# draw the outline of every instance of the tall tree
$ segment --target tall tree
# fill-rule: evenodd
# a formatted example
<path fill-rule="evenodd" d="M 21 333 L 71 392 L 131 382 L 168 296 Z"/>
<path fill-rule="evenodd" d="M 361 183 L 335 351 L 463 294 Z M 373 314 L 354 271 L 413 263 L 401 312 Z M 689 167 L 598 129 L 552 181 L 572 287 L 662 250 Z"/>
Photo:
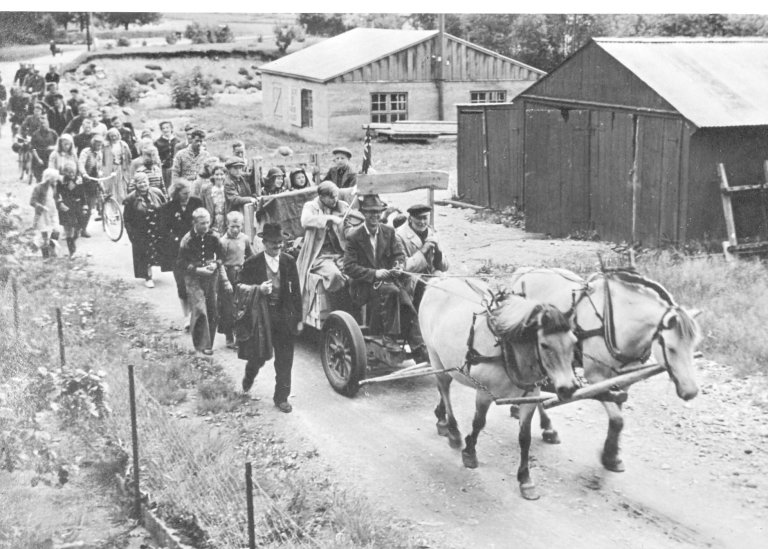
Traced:
<path fill-rule="evenodd" d="M 97 14 L 98 18 L 111 27 L 123 26 L 126 32 L 131 24 L 145 25 L 159 21 L 162 17 L 161 13 L 151 12 L 101 12 Z"/>
<path fill-rule="evenodd" d="M 322 13 L 301 13 L 298 18 L 298 23 L 306 29 L 307 34 L 325 36 L 335 36 L 349 30 L 344 22 L 343 14 L 337 13 L 330 14 Z"/>

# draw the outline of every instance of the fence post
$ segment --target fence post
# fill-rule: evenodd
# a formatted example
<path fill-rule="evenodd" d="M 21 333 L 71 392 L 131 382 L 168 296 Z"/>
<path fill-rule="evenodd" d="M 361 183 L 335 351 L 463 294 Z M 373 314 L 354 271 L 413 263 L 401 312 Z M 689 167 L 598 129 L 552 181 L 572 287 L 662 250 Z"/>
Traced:
<path fill-rule="evenodd" d="M 18 291 L 17 277 L 14 275 L 12 279 L 13 306 L 13 316 L 15 335 L 16 340 L 18 340 L 19 336 L 20 321 L 19 316 Z"/>
<path fill-rule="evenodd" d="M 63 369 L 66 365 L 65 352 L 64 335 L 62 317 L 61 312 L 61 308 L 56 308 L 57 325 L 59 345 L 60 357 L 60 365 Z"/>
<path fill-rule="evenodd" d="M 141 524 L 141 497 L 139 477 L 139 453 L 136 408 L 136 399 L 134 375 L 134 366 L 130 363 L 128 366 L 131 425 L 133 460 L 134 488 L 134 511 L 137 519 Z"/>
<path fill-rule="evenodd" d="M 255 523 L 254 519 L 253 496 L 252 473 L 252 466 L 251 462 L 246 462 L 245 465 L 246 489 L 248 524 L 249 544 L 249 549 L 255 549 L 256 546 L 255 541 Z"/>

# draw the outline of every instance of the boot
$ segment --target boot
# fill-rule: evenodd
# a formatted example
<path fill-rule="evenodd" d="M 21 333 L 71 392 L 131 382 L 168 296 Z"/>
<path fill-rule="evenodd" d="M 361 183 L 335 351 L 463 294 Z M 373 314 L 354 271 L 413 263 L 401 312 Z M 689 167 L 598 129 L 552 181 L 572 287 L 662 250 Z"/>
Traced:
<path fill-rule="evenodd" d="M 76 251 L 75 238 L 71 237 L 70 237 L 66 239 L 66 240 L 69 253 L 69 256 L 71 259 L 74 255 Z"/>

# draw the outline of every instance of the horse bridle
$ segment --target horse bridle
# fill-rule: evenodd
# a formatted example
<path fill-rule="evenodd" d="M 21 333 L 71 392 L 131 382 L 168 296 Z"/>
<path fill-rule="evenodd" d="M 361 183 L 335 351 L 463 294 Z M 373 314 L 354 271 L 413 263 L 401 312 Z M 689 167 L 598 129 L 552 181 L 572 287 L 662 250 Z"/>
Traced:
<path fill-rule="evenodd" d="M 638 282 L 656 291 L 668 304 L 655 329 L 647 346 L 639 356 L 628 355 L 622 352 L 615 343 L 615 328 L 613 318 L 613 310 L 609 284 L 609 277 L 602 273 L 598 273 L 589 279 L 581 288 L 579 297 L 576 299 L 576 290 L 573 291 L 572 306 L 564 315 L 568 318 L 573 317 L 574 332 L 580 345 L 584 340 L 599 336 L 603 337 L 606 347 L 613 358 L 621 364 L 618 368 L 612 365 L 606 364 L 614 373 L 620 374 L 627 365 L 633 362 L 644 363 L 650 358 L 653 342 L 658 340 L 662 350 L 665 370 L 671 372 L 665 343 L 662 331 L 668 328 L 664 322 L 670 312 L 676 311 L 679 307 L 671 298 L 668 293 L 656 284 L 645 284 L 646 278 L 636 277 Z M 601 321 L 601 327 L 590 330 L 584 330 L 579 326 L 576 311 L 578 305 L 585 297 L 589 302 L 597 318 Z M 595 276 L 604 275 L 605 285 L 605 315 L 601 315 L 591 297 L 592 289 L 589 285 Z"/>

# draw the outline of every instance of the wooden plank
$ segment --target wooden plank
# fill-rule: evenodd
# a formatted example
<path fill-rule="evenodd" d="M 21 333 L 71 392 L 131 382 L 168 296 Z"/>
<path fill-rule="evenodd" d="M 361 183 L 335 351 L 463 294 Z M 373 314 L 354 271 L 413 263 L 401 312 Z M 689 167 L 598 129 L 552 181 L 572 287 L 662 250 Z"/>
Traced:
<path fill-rule="evenodd" d="M 680 178 L 678 204 L 677 223 L 677 238 L 679 242 L 684 242 L 687 240 L 688 193 L 690 174 L 690 135 L 687 122 L 682 122 L 681 127 L 680 168 Z"/>
<path fill-rule="evenodd" d="M 720 186 L 723 209 L 729 245 L 734 246 L 738 245 L 736 233 L 735 222 L 733 214 L 732 204 L 730 196 L 728 192 L 729 188 L 728 180 L 724 165 L 723 163 L 718 163 L 717 167 L 720 180 Z"/>
<path fill-rule="evenodd" d="M 729 194 L 739 193 L 747 191 L 761 191 L 765 188 L 763 184 L 759 184 L 757 185 L 741 185 L 733 187 L 729 187 L 726 189 L 721 188 L 721 192 Z"/>
<path fill-rule="evenodd" d="M 378 194 L 406 192 L 421 189 L 448 189 L 449 173 L 444 171 L 432 170 L 428 171 L 400 172 L 389 173 L 357 174 L 357 190 L 359 194 Z"/>

